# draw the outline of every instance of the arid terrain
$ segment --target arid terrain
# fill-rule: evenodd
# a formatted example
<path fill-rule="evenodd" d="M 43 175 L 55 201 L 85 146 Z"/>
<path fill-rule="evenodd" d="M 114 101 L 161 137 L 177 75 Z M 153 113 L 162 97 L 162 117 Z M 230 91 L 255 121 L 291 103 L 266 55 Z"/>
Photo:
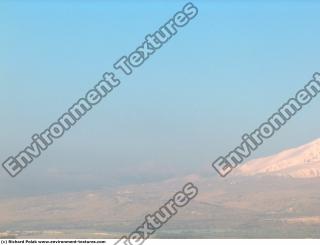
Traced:
<path fill-rule="evenodd" d="M 61 194 L 0 199 L 0 229 L 3 237 L 38 238 L 115 238 L 132 231 L 144 221 L 144 216 L 155 211 L 169 199 L 187 182 L 192 182 L 199 187 L 199 195 L 188 206 L 184 208 L 153 236 L 157 238 L 320 238 L 320 187 L 320 141 L 315 141 L 309 144 L 282 152 L 273 156 L 248 162 L 226 178 L 218 177 L 214 174 L 206 176 L 194 174 L 180 178 L 173 178 L 163 181 L 132 185 L 109 189 L 100 189 L 82 192 L 68 192 Z"/>

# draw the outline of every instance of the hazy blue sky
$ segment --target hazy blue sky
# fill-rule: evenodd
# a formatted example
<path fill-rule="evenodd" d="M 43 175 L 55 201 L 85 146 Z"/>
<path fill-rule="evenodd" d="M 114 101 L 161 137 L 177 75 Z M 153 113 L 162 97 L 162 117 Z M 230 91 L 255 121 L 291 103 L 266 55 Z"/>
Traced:
<path fill-rule="evenodd" d="M 1 170 L 0 196 L 8 189 L 14 189 L 52 192 L 56 189 L 88 188 L 135 180 L 146 180 L 202 171 L 215 173 L 211 166 L 212 161 L 231 150 L 240 143 L 242 134 L 253 130 L 266 119 L 308 82 L 315 71 L 319 71 L 320 43 L 319 20 L 320 4 L 315 1 L 197 1 L 192 1 L 199 8 L 199 15 L 130 76 L 121 76 L 122 84 L 105 100 L 96 107 L 71 130 L 15 179 L 11 179 Z M 112 65 L 119 58 L 132 52 L 143 42 L 146 35 L 155 31 L 184 6 L 185 1 L 121 1 L 20 1 L 0 1 L 0 63 L 1 119 L 0 156 L 1 162 L 11 155 L 15 155 L 31 142 L 31 136 L 44 130 L 99 81 L 104 72 L 113 70 Z M 290 147 L 306 143 L 320 136 L 319 98 L 317 98 L 256 152 L 253 157 L 271 154 Z"/>

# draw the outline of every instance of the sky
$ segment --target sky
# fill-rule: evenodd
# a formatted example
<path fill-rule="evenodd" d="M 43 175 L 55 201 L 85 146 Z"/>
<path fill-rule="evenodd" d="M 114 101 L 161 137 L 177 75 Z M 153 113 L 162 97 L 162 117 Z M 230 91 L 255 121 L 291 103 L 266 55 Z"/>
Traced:
<path fill-rule="evenodd" d="M 184 27 L 168 42 L 130 76 L 121 76 L 121 85 L 89 113 L 74 127 L 14 179 L 10 178 L 4 171 L 0 171 L 0 196 L 25 195 L 108 187 L 115 185 L 159 180 L 171 177 L 201 172 L 217 176 L 210 164 L 218 157 L 226 154 L 240 144 L 242 134 L 251 132 L 264 122 L 311 79 L 314 72 L 320 72 L 318 57 L 320 40 L 319 17 L 320 4 L 315 1 L 192 1 L 199 11 L 197 17 Z M 100 80 L 103 73 L 114 71 L 113 64 L 121 57 L 130 53 L 142 44 L 146 35 L 153 33 L 187 3 L 183 1 L 15 1 L 1 0 L 0 5 L 0 102 L 2 112 L 0 146 L 0 157 L 3 161 L 12 155 L 16 155 L 30 143 L 32 134 L 42 132 Z M 282 150 L 304 144 L 320 137 L 320 119 L 317 115 L 320 99 L 316 98 L 253 154 L 253 158 L 274 154 Z"/>

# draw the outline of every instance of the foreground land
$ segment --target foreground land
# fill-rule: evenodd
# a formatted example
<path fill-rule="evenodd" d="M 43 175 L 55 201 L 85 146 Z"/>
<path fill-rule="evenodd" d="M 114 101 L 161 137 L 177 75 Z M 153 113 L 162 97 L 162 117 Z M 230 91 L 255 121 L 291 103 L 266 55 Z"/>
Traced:
<path fill-rule="evenodd" d="M 195 175 L 154 183 L 127 186 L 111 190 L 103 189 L 93 191 L 4 199 L 0 199 L 0 228 L 2 237 L 31 238 L 117 238 L 132 231 L 144 221 L 144 216 L 155 211 L 189 180 L 199 187 L 199 196 L 177 214 L 160 230 L 155 234 L 154 238 L 312 238 L 320 238 L 320 211 L 320 193 L 318 189 L 320 185 L 320 178 L 301 179 L 265 176 L 259 177 L 234 177 L 227 179 L 216 178 Z"/>

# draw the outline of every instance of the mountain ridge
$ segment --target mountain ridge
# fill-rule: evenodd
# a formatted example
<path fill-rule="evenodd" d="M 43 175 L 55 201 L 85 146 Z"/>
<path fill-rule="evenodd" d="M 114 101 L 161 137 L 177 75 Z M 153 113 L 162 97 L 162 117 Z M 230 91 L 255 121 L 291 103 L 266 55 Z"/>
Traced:
<path fill-rule="evenodd" d="M 276 176 L 298 178 L 311 178 L 320 177 L 320 139 L 317 139 L 309 143 L 293 148 L 285 150 L 274 155 L 262 158 L 252 160 L 242 165 L 235 171 L 235 175 L 240 176 L 262 176 L 266 175 L 271 176 Z"/>

